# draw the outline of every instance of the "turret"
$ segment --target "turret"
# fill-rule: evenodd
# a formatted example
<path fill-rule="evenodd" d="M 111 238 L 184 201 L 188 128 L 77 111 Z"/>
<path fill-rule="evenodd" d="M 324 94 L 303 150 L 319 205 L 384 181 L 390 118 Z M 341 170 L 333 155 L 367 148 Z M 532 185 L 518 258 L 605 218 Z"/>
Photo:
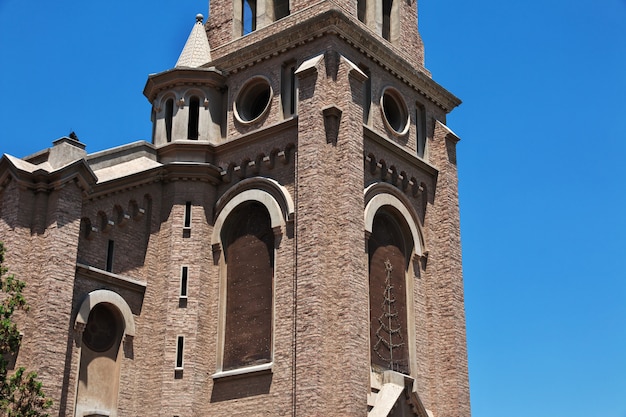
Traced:
<path fill-rule="evenodd" d="M 203 16 L 198 14 L 190 35 L 174 68 L 157 74 L 150 75 L 144 89 L 144 94 L 152 104 L 153 144 L 159 147 L 171 142 L 187 141 L 214 142 L 221 136 L 222 100 L 222 92 L 224 80 L 219 70 L 201 67 L 211 61 L 210 47 L 203 24 Z"/>

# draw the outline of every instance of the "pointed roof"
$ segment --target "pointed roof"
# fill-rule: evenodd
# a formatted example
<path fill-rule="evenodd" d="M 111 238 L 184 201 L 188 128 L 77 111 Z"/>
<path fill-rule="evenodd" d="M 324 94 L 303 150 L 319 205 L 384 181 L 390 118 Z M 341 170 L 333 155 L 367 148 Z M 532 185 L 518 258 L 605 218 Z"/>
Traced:
<path fill-rule="evenodd" d="M 205 28 L 203 22 L 204 17 L 201 13 L 196 16 L 196 21 L 181 54 L 175 66 L 176 68 L 185 67 L 197 68 L 211 61 L 210 48 Z"/>

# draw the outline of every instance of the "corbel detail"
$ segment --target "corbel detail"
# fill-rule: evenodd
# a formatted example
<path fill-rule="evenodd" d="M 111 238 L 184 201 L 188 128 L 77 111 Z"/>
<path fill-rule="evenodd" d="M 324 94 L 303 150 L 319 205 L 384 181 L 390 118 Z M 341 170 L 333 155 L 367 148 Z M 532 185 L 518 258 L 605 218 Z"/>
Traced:
<path fill-rule="evenodd" d="M 338 139 L 339 127 L 342 114 L 342 110 L 340 108 L 331 105 L 322 109 L 322 113 L 324 117 L 324 122 L 326 138 L 326 142 L 330 144 L 336 145 Z"/>

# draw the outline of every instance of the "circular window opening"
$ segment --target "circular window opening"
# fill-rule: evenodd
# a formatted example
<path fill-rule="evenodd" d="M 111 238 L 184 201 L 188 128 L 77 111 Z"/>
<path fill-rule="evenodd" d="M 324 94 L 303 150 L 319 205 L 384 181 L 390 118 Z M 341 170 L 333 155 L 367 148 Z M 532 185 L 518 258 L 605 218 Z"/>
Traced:
<path fill-rule="evenodd" d="M 83 334 L 83 343 L 90 349 L 96 352 L 104 352 L 110 349 L 114 344 L 118 338 L 118 331 L 117 318 L 111 310 L 101 303 L 95 306 L 91 311 Z"/>
<path fill-rule="evenodd" d="M 396 91 L 391 89 L 386 89 L 381 99 L 381 107 L 384 121 L 388 128 L 392 130 L 394 134 L 403 135 L 407 133 L 409 125 L 408 111 L 405 102 Z"/>
<path fill-rule="evenodd" d="M 272 90 L 268 80 L 264 78 L 259 77 L 251 80 L 243 87 L 239 93 L 235 102 L 235 115 L 238 120 L 243 123 L 250 123 L 255 121 L 265 113 L 269 108 L 272 95 Z"/>

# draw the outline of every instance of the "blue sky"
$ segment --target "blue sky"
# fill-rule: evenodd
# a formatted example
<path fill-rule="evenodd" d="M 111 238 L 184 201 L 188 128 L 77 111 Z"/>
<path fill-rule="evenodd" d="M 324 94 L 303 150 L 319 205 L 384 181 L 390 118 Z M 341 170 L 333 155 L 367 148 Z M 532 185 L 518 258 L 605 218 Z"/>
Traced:
<path fill-rule="evenodd" d="M 448 124 L 462 139 L 458 148 L 466 305 L 472 408 L 474 417 L 626 417 L 626 1 L 534 0 L 523 2 L 440 0 L 420 0 L 420 28 L 426 47 L 426 65 L 436 80 L 464 101 L 449 117 Z M 150 105 L 141 93 L 148 74 L 173 67 L 198 13 L 209 14 L 206 0 L 95 3 L 63 0 L 48 2 L 0 0 L 0 152 L 22 157 L 49 146 L 53 140 L 74 130 L 90 152 L 150 137 Z"/>

